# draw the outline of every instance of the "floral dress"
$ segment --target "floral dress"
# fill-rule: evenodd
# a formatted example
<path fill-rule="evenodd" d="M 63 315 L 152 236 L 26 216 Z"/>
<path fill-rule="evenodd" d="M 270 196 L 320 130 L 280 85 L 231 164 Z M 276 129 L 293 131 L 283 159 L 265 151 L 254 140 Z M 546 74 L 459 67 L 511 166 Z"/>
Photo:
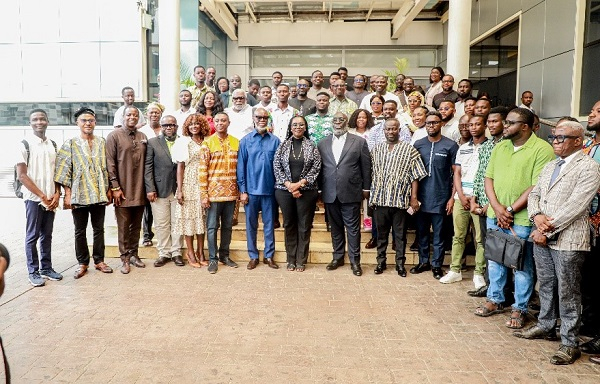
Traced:
<path fill-rule="evenodd" d="M 201 145 L 186 137 L 181 137 L 176 142 L 173 149 L 173 161 L 185 163 L 185 168 L 182 186 L 183 198 L 183 205 L 178 204 L 176 210 L 176 216 L 175 231 L 180 234 L 187 236 L 191 236 L 205 233 L 205 209 L 201 206 L 199 179 L 199 175 L 201 152 Z"/>

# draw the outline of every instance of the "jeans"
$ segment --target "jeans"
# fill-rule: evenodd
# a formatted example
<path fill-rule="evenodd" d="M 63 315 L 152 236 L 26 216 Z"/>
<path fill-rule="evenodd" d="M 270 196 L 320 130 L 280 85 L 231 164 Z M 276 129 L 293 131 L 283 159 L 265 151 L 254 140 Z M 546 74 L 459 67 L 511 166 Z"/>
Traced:
<path fill-rule="evenodd" d="M 52 236 L 55 212 L 48 211 L 39 204 L 39 202 L 29 200 L 25 200 L 26 225 L 25 246 L 25 252 L 27 260 L 28 273 L 33 273 L 42 269 L 46 270 L 52 268 L 51 251 Z M 39 257 L 37 247 L 38 239 L 40 248 Z"/>
<path fill-rule="evenodd" d="M 419 211 L 416 214 L 417 238 L 419 249 L 419 263 L 422 264 L 429 263 L 430 253 L 429 254 L 430 234 L 430 228 L 433 227 L 433 256 L 431 260 L 431 265 L 436 268 L 441 268 L 444 258 L 444 244 L 443 229 L 445 214 L 430 213 Z"/>
<path fill-rule="evenodd" d="M 230 246 L 232 235 L 232 224 L 237 201 L 225 201 L 221 202 L 211 202 L 207 212 L 207 239 L 209 255 L 209 260 L 215 261 L 218 259 L 224 260 L 230 256 Z M 220 240 L 220 245 L 217 249 L 217 234 L 221 227 Z"/>
<path fill-rule="evenodd" d="M 86 233 L 88 222 L 88 218 L 90 219 L 93 231 L 93 242 L 92 255 L 95 265 L 104 261 L 105 251 L 105 246 L 104 227 L 106 206 L 103 204 L 91 204 L 93 205 L 80 206 L 73 209 L 72 214 L 74 226 L 75 244 L 75 251 L 78 264 L 83 265 L 89 265 L 90 259 L 90 254 L 87 241 Z"/>
<path fill-rule="evenodd" d="M 528 302 L 533 290 L 533 245 L 531 241 L 526 241 L 523 251 L 523 271 L 514 271 L 514 296 L 515 302 L 512 307 L 526 313 L 527 311 Z M 501 264 L 488 260 L 489 270 L 489 276 L 490 282 L 488 288 L 487 297 L 489 301 L 498 304 L 503 303 L 505 299 L 504 289 L 507 282 L 507 276 L 510 270 Z M 524 239 L 528 239 L 533 227 L 525 226 L 513 225 L 513 229 L 519 238 Z M 487 229 L 498 229 L 507 234 L 513 234 L 509 229 L 502 229 L 497 226 L 497 219 L 487 218 Z"/>
<path fill-rule="evenodd" d="M 247 247 L 250 259 L 259 259 L 257 244 L 258 218 L 259 211 L 262 211 L 263 228 L 264 242 L 265 240 L 264 258 L 272 258 L 275 252 L 274 229 L 274 217 L 275 199 L 273 195 L 249 195 L 248 199 L 248 203 L 245 208 L 246 216 Z"/>

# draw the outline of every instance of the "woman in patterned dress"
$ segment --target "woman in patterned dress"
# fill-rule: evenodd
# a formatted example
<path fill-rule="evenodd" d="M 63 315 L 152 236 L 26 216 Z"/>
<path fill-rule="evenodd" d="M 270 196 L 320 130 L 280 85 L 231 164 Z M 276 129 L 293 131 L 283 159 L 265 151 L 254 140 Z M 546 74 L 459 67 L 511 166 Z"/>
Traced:
<path fill-rule="evenodd" d="M 176 195 L 179 205 L 177 205 L 175 230 L 185 236 L 187 255 L 190 266 L 197 268 L 207 264 L 204 253 L 205 213 L 201 205 L 199 182 L 199 165 L 201 153 L 200 148 L 209 131 L 209 125 L 206 118 L 199 114 L 194 114 L 187 117 L 182 130 L 183 137 L 177 140 L 173 148 L 173 161 L 178 163 L 177 174 L 177 191 Z M 196 236 L 196 250 L 194 253 L 194 236 Z"/>

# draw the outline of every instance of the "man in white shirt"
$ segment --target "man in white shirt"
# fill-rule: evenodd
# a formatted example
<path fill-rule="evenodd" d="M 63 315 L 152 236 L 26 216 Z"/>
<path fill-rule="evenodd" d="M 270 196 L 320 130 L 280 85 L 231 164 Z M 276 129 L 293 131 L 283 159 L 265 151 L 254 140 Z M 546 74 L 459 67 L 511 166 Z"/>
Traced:
<path fill-rule="evenodd" d="M 224 110 L 226 112 L 229 118 L 230 124 L 228 128 L 228 134 L 240 140 L 247 134 L 253 130 L 252 107 L 246 103 L 246 94 L 244 90 L 240 89 L 235 89 L 232 94 L 233 106 Z"/>
<path fill-rule="evenodd" d="M 179 127 L 183 127 L 183 125 L 188 116 L 193 115 L 191 114 L 197 113 L 195 109 L 191 107 L 192 95 L 189 90 L 182 90 L 179 94 L 179 100 L 181 107 L 176 111 L 170 114 L 175 117 L 177 121 Z"/>
<path fill-rule="evenodd" d="M 272 114 L 273 134 L 282 142 L 286 139 L 289 121 L 290 121 L 292 117 L 299 115 L 299 111 L 288 105 L 289 93 L 289 87 L 285 84 L 280 84 L 277 88 L 277 96 L 278 102 L 274 109 L 266 109 Z"/>
<path fill-rule="evenodd" d="M 114 118 L 113 127 L 116 128 L 123 126 L 123 118 L 125 107 L 132 106 L 135 101 L 135 93 L 132 87 L 127 86 L 122 89 L 122 96 L 124 103 L 121 107 L 119 107 L 115 113 Z M 138 129 L 145 125 L 146 121 L 144 117 L 142 112 L 138 109 L 140 119 L 137 127 Z"/>
<path fill-rule="evenodd" d="M 373 112 L 370 103 L 370 98 L 374 95 L 378 95 L 384 98 L 385 101 L 391 100 L 395 101 L 397 106 L 400 105 L 400 100 L 396 95 L 392 93 L 387 91 L 388 80 L 386 76 L 378 76 L 375 80 L 372 76 L 371 80 L 374 84 L 375 88 L 375 92 L 373 92 L 364 97 L 359 108 L 364 109 Z"/>

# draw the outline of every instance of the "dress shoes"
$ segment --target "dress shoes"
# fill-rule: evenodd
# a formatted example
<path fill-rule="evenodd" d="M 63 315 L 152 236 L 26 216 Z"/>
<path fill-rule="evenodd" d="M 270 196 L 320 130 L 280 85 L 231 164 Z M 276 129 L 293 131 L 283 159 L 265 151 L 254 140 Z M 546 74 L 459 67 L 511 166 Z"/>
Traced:
<path fill-rule="evenodd" d="M 185 264 L 182 256 L 180 255 L 173 257 L 173 261 L 176 266 L 184 266 Z"/>
<path fill-rule="evenodd" d="M 273 228 L 276 229 L 277 229 L 281 227 L 281 225 L 280 221 L 276 221 L 275 223 L 274 221 Z"/>
<path fill-rule="evenodd" d="M 556 341 L 560 339 L 557 337 L 555 329 L 553 327 L 549 332 L 543 329 L 537 325 L 535 325 L 525 330 L 521 330 L 513 332 L 513 334 L 515 337 L 527 339 L 543 339 L 551 341 Z"/>
<path fill-rule="evenodd" d="M 351 264 L 351 268 L 352 272 L 355 276 L 361 276 L 363 272 L 361 267 L 360 264 Z"/>
<path fill-rule="evenodd" d="M 130 262 L 128 261 L 123 261 L 121 266 L 120 271 L 122 274 L 129 274 L 130 272 Z"/>
<path fill-rule="evenodd" d="M 112 273 L 113 271 L 113 269 L 105 263 L 103 262 L 99 262 L 101 263 L 95 264 L 95 269 L 98 270 L 103 273 Z"/>
<path fill-rule="evenodd" d="M 138 268 L 145 268 L 146 265 L 145 265 L 139 257 L 140 256 L 131 256 L 130 261 L 131 264 Z"/>
<path fill-rule="evenodd" d="M 581 351 L 587 354 L 600 354 L 600 337 L 596 337 L 581 345 L 580 347 Z"/>
<path fill-rule="evenodd" d="M 419 274 L 426 271 L 430 271 L 431 270 L 431 266 L 430 263 L 422 263 L 424 264 L 419 263 L 412 268 L 410 269 L 410 273 L 413 274 Z"/>
<path fill-rule="evenodd" d="M 377 275 L 382 274 L 387 268 L 387 266 L 385 262 L 381 263 L 378 263 L 375 269 L 374 268 L 374 273 Z"/>
<path fill-rule="evenodd" d="M 377 242 L 375 238 L 372 238 L 366 243 L 365 248 L 367 249 L 371 249 L 376 248 L 377 244 Z"/>
<path fill-rule="evenodd" d="M 434 278 L 438 280 L 444 276 L 444 272 L 443 272 L 442 268 L 438 267 L 434 267 L 433 269 L 432 267 L 432 273 Z"/>
<path fill-rule="evenodd" d="M 279 268 L 278 264 L 275 263 L 273 259 L 274 258 L 266 258 L 263 260 L 264 264 L 267 264 L 270 268 L 277 269 Z"/>
<path fill-rule="evenodd" d="M 394 239 L 392 242 L 392 250 L 395 251 L 396 251 L 396 243 Z"/>
<path fill-rule="evenodd" d="M 405 265 L 397 265 L 396 268 L 396 270 L 399 276 L 404 277 L 408 276 L 407 275 L 407 272 L 404 266 Z"/>
<path fill-rule="evenodd" d="M 78 279 L 82 277 L 87 273 L 88 267 L 87 265 L 80 264 L 76 270 L 75 271 L 74 275 L 74 279 Z"/>
<path fill-rule="evenodd" d="M 566 365 L 574 363 L 581 356 L 581 352 L 579 348 L 566 346 L 561 344 L 558 350 L 552 357 L 550 360 L 551 363 L 555 365 Z"/>
<path fill-rule="evenodd" d="M 239 224 L 238 219 L 233 219 L 232 222 L 232 226 L 237 226 Z"/>
<path fill-rule="evenodd" d="M 417 241 L 415 240 L 410 246 L 410 251 L 417 252 L 418 252 L 419 249 Z"/>
<path fill-rule="evenodd" d="M 600 356 L 593 356 L 589 358 L 589 361 L 595 364 L 600 364 Z"/>
<path fill-rule="evenodd" d="M 342 260 L 334 259 L 333 261 L 329 263 L 326 267 L 327 270 L 335 270 L 339 267 L 343 266 L 344 265 L 344 261 Z"/>
<path fill-rule="evenodd" d="M 248 270 L 252 270 L 256 268 L 258 266 L 259 262 L 259 260 L 257 259 L 251 259 L 248 264 L 247 267 Z"/>
<path fill-rule="evenodd" d="M 170 261 L 170 259 L 166 257 L 162 256 L 159 256 L 154 262 L 154 267 L 161 267 L 163 266 Z"/>

